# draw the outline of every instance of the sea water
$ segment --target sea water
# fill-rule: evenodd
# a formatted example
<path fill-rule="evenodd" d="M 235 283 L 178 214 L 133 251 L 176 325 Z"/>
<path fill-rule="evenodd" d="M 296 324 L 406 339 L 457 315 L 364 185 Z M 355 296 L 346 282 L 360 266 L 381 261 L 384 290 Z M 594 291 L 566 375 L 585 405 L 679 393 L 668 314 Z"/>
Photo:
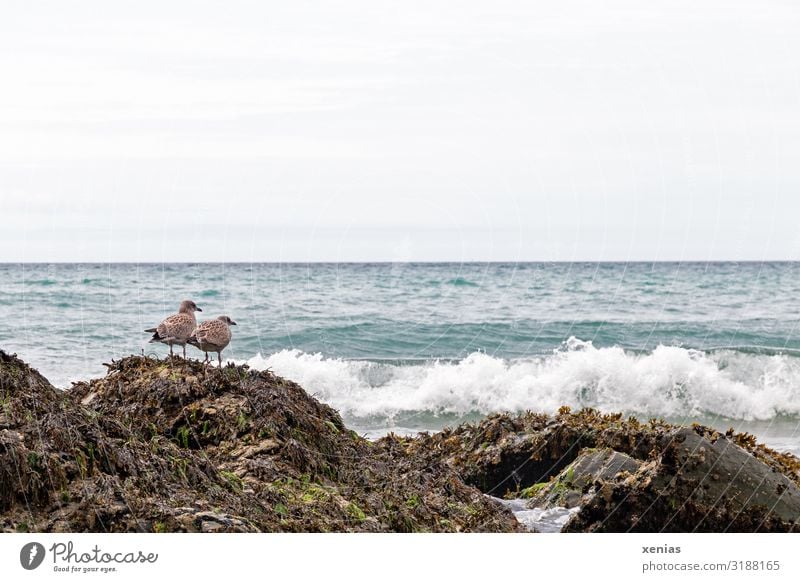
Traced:
<path fill-rule="evenodd" d="M 166 346 L 148 344 L 145 331 L 176 310 L 181 299 L 192 298 L 203 310 L 199 319 L 227 314 L 238 323 L 224 358 L 259 369 L 270 369 L 302 384 L 308 391 L 339 410 L 348 424 L 367 436 L 433 430 L 496 412 L 540 411 L 552 413 L 561 406 L 590 407 L 647 418 L 660 416 L 679 423 L 698 422 L 752 432 L 777 449 L 800 453 L 800 316 L 795 305 L 800 293 L 800 263 L 727 263 L 713 263 L 163 264 L 0 264 L 0 348 L 21 356 L 59 387 L 104 373 L 102 363 L 131 354 L 167 354 Z M 190 356 L 201 357 L 202 353 L 188 347 Z"/>

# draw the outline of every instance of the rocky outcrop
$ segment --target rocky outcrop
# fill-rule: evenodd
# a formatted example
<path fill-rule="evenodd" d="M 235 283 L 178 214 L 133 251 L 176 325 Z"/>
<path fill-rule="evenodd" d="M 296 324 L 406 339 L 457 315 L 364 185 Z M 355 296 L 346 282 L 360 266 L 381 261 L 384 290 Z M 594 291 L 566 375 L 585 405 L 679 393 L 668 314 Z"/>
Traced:
<path fill-rule="evenodd" d="M 299 386 L 269 372 L 256 372 L 244 366 L 211 367 L 179 358 L 164 360 L 133 356 L 108 364 L 108 375 L 61 391 L 16 357 L 0 352 L 0 531 L 169 531 L 224 532 L 361 531 L 508 532 L 525 531 L 509 510 L 490 496 L 518 499 L 533 511 L 570 507 L 566 531 L 797 531 L 800 527 L 800 463 L 796 457 L 771 451 L 746 434 L 720 433 L 701 426 L 678 427 L 654 420 L 647 423 L 589 410 L 574 412 L 564 408 L 554 417 L 539 414 L 493 415 L 480 422 L 415 437 L 387 436 L 373 443 L 348 430 L 335 410 L 311 397 Z"/>
<path fill-rule="evenodd" d="M 691 531 L 714 532 L 789 531 L 800 530 L 800 487 L 789 477 L 776 471 L 724 436 L 700 434 L 693 428 L 679 428 L 664 438 L 653 460 L 642 464 L 634 471 L 624 471 L 593 481 L 581 503 L 582 509 L 565 527 L 565 531 L 655 531 L 676 532 Z"/>
<path fill-rule="evenodd" d="M 554 417 L 532 414 L 513 417 L 494 415 L 475 425 L 469 425 L 405 441 L 412 454 L 426 455 L 431 461 L 442 457 L 468 482 L 493 495 L 526 499 L 527 508 L 581 507 L 566 524 L 563 531 L 650 532 L 783 532 L 800 530 L 800 461 L 792 455 L 779 453 L 757 443 L 751 435 L 718 432 L 703 426 L 677 427 L 655 420 L 645 423 L 618 415 L 604 415 L 589 409 L 573 413 L 565 407 Z"/>
<path fill-rule="evenodd" d="M 642 463 L 625 454 L 609 449 L 584 449 L 577 459 L 563 470 L 553 480 L 538 483 L 520 492 L 522 498 L 529 499 L 525 507 L 534 508 L 551 509 L 557 507 L 574 508 L 584 506 L 593 495 L 586 495 L 594 490 L 595 483 L 616 479 L 619 475 L 635 473 Z"/>
<path fill-rule="evenodd" d="M 445 462 L 422 463 L 391 437 L 373 444 L 347 429 L 336 411 L 312 398 L 297 385 L 267 372 L 254 372 L 245 367 L 205 368 L 200 362 L 131 357 L 110 364 L 107 376 L 60 392 L 18 358 L 1 353 L 0 366 L 0 529 L 7 531 L 153 531 L 249 532 L 264 531 L 520 531 L 520 526 L 509 511 L 466 484 Z"/>

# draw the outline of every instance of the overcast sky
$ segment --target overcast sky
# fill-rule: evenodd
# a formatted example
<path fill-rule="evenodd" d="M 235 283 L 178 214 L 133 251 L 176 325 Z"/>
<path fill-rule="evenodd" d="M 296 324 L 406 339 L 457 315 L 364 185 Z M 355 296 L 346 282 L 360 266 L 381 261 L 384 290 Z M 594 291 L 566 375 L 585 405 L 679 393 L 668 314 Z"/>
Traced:
<path fill-rule="evenodd" d="M 0 11 L 0 261 L 91 261 L 627 260 L 800 259 L 800 7 L 795 0 L 431 1 L 350 0 L 345 2 L 146 1 L 50 2 L 5 0 Z"/>

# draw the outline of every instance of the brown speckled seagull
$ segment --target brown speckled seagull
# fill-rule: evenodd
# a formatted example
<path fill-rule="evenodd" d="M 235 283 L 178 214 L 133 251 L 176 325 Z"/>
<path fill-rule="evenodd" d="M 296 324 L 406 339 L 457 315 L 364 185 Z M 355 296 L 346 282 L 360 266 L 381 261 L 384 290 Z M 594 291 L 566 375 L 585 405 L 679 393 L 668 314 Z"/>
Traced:
<path fill-rule="evenodd" d="M 208 352 L 217 352 L 219 365 L 221 368 L 221 352 L 230 343 L 232 335 L 230 325 L 238 325 L 226 315 L 222 315 L 215 319 L 203 322 L 196 328 L 187 342 L 205 352 L 207 363 L 209 360 Z"/>
<path fill-rule="evenodd" d="M 170 349 L 170 356 L 173 356 L 173 345 L 179 345 L 183 346 L 183 355 L 186 359 L 186 343 L 196 327 L 196 319 L 194 313 L 203 311 L 192 301 L 184 299 L 181 303 L 177 314 L 172 315 L 166 318 L 155 328 L 144 330 L 149 333 L 153 333 L 153 337 L 149 341 L 149 343 L 163 343 L 169 345 Z"/>

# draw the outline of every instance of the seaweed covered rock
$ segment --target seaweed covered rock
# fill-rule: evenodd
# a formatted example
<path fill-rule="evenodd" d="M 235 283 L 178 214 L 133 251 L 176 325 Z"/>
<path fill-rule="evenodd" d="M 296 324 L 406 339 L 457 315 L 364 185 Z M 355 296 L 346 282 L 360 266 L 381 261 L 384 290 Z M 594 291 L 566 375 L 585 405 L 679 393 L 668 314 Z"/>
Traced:
<path fill-rule="evenodd" d="M 733 442 L 724 437 L 710 438 L 692 428 L 678 428 L 664 439 L 653 462 L 644 463 L 634 472 L 624 472 L 594 482 L 584 500 L 581 510 L 565 527 L 565 531 L 654 531 L 677 532 L 693 531 L 714 532 L 791 531 L 800 527 L 800 487 L 786 475 L 776 471 Z"/>
<path fill-rule="evenodd" d="M 412 453 L 446 460 L 465 480 L 490 494 L 527 499 L 526 508 L 581 507 L 565 526 L 564 531 L 654 532 L 725 531 L 797 531 L 800 527 L 800 462 L 792 455 L 779 453 L 757 443 L 751 435 L 719 432 L 702 426 L 677 427 L 661 421 L 642 422 L 616 414 L 606 415 L 587 409 L 574 413 L 565 407 L 555 417 L 533 414 L 516 416 L 494 415 L 474 425 L 467 425 L 406 441 Z"/>
<path fill-rule="evenodd" d="M 108 364 L 108 375 L 59 391 L 17 358 L 3 354 L 0 360 L 0 393 L 3 405 L 0 415 L 0 529 L 7 531 L 189 531 L 212 532 L 281 531 L 520 531 L 513 514 L 464 482 L 445 462 L 428 463 L 410 455 L 397 439 L 388 438 L 376 445 L 348 430 L 335 410 L 315 400 L 295 384 L 267 372 L 255 372 L 243 366 L 206 367 L 199 362 L 177 358 L 165 360 L 133 356 Z"/>
<path fill-rule="evenodd" d="M 538 483 L 520 492 L 522 498 L 528 499 L 527 507 L 549 509 L 556 507 L 574 508 L 585 504 L 588 492 L 593 492 L 597 483 L 615 479 L 623 473 L 629 474 L 638 470 L 642 463 L 625 454 L 609 449 L 584 449 L 577 459 L 563 470 L 554 478 L 547 482 Z"/>
<path fill-rule="evenodd" d="M 231 490 L 207 458 L 197 457 L 175 445 L 168 438 L 156 435 L 146 440 L 139 438 L 129 427 L 125 419 L 102 414 L 74 403 L 69 392 L 55 389 L 36 371 L 14 356 L 0 352 L 0 395 L 2 402 L 0 421 L 0 528 L 4 531 L 150 531 L 159 529 L 163 518 L 171 512 L 170 507 L 192 504 L 202 507 L 226 506 L 241 513 L 247 509 L 247 503 Z M 243 530 L 256 530 L 248 524 Z"/>
<path fill-rule="evenodd" d="M 67 481 L 68 466 L 63 461 L 61 447 L 70 448 L 70 438 L 59 429 L 64 417 L 68 416 L 72 424 L 80 426 L 83 420 L 79 414 L 63 411 L 69 406 L 66 397 L 53 388 L 46 379 L 15 356 L 0 351 L 0 512 L 5 512 L 15 505 L 33 503 L 43 504 L 49 501 L 53 492 L 63 488 Z M 39 428 L 55 432 L 54 443 L 43 442 Z"/>
<path fill-rule="evenodd" d="M 309 396 L 300 386 L 266 371 L 253 371 L 244 366 L 211 367 L 178 357 L 164 360 L 133 356 L 108 364 L 108 375 L 60 391 L 21 360 L 0 351 L 0 531 L 175 531 L 220 532 L 298 531 L 467 531 L 512 532 L 524 529 L 505 506 L 491 497 L 506 497 L 530 512 L 564 511 L 565 531 L 797 531 L 800 527 L 800 462 L 794 455 L 777 453 L 746 434 L 722 433 L 702 426 L 678 427 L 656 419 L 646 423 L 588 409 L 574 412 L 564 408 L 557 414 L 492 415 L 481 422 L 414 437 L 387 436 L 372 443 L 347 429 L 337 411 Z"/>
<path fill-rule="evenodd" d="M 409 441 L 408 445 L 413 452 L 429 459 L 444 458 L 469 483 L 492 495 L 502 496 L 546 481 L 560 472 L 577 458 L 585 448 L 609 448 L 637 459 L 646 459 L 662 437 L 673 428 L 665 422 L 655 420 L 642 424 L 634 418 L 623 419 L 621 414 L 603 415 L 591 409 L 586 409 L 573 413 L 565 407 L 554 418 L 543 414 L 527 413 L 516 416 L 501 414 L 492 415 L 476 424 L 465 424 L 430 435 L 422 435 Z"/>

